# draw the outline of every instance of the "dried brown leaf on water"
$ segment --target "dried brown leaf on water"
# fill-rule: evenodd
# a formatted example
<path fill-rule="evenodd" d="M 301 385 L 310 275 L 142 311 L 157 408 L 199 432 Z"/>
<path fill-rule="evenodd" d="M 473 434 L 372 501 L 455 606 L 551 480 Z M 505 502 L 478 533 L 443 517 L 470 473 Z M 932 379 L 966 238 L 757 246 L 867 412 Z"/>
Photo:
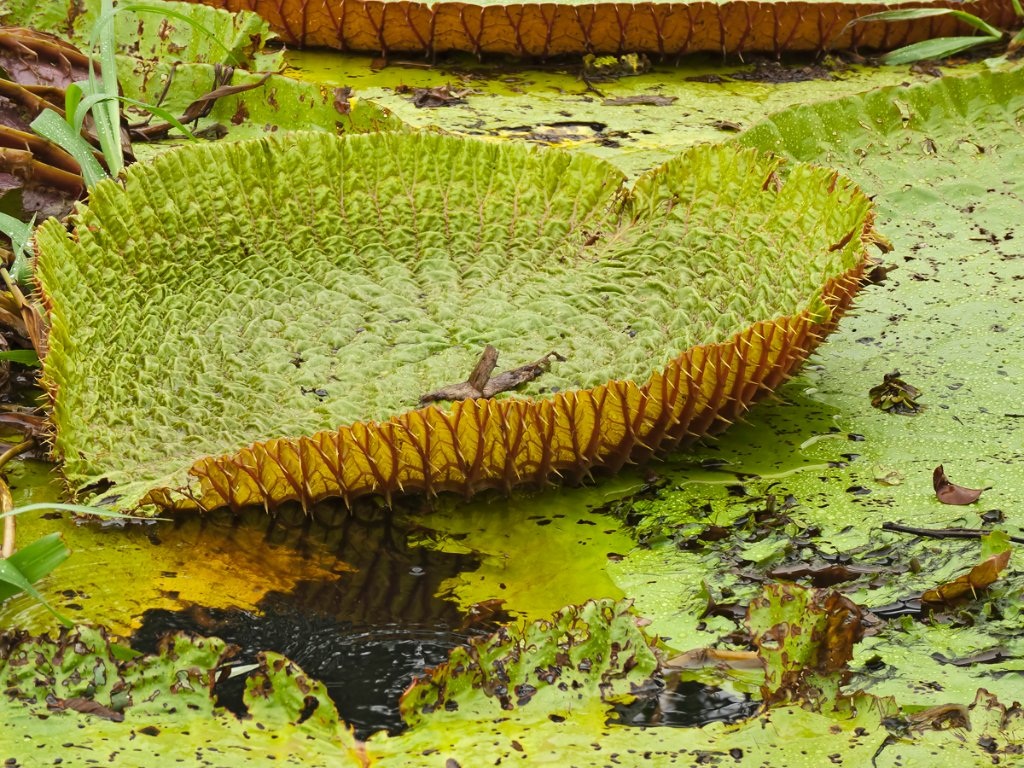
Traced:
<path fill-rule="evenodd" d="M 975 596 L 976 592 L 983 590 L 995 582 L 1008 563 L 1011 551 L 1008 549 L 991 556 L 976 565 L 967 573 L 952 581 L 925 592 L 921 597 L 922 602 L 934 605 L 945 605 L 953 602 L 966 595 Z"/>
<path fill-rule="evenodd" d="M 847 665 L 853 654 L 853 647 L 864 635 L 864 613 L 857 605 L 838 592 L 804 588 L 794 584 L 766 584 L 762 596 L 754 599 L 748 607 L 747 622 L 752 641 L 765 665 L 765 683 L 762 687 L 762 694 L 766 704 L 799 701 L 818 707 L 836 703 L 840 694 L 840 687 L 848 672 Z"/>
<path fill-rule="evenodd" d="M 115 722 L 121 722 L 125 719 L 123 713 L 116 711 L 93 700 L 81 697 L 73 697 L 62 699 L 51 695 L 46 698 L 48 708 L 55 711 L 72 710 L 84 714 L 92 715 Z"/>
<path fill-rule="evenodd" d="M 711 667 L 735 670 L 760 670 L 764 668 L 764 663 L 756 651 L 734 651 L 703 647 L 688 651 L 672 658 L 664 664 L 664 668 L 673 670 L 700 669 Z"/>
<path fill-rule="evenodd" d="M 913 415 L 919 413 L 923 407 L 915 401 L 921 394 L 920 390 L 904 381 L 899 371 L 894 371 L 884 375 L 882 384 L 877 385 L 869 390 L 872 406 L 879 409 L 902 415 Z"/>
<path fill-rule="evenodd" d="M 937 497 L 940 502 L 951 505 L 968 505 L 978 500 L 984 489 L 971 489 L 951 483 L 945 474 L 943 465 L 938 465 L 933 472 L 933 486 Z"/>
<path fill-rule="evenodd" d="M 795 580 L 801 578 L 809 578 L 814 587 L 828 587 L 838 583 L 855 580 L 865 575 L 872 575 L 883 572 L 885 568 L 852 564 L 834 563 L 799 563 L 777 567 L 767 573 L 771 578 L 785 580 Z"/>

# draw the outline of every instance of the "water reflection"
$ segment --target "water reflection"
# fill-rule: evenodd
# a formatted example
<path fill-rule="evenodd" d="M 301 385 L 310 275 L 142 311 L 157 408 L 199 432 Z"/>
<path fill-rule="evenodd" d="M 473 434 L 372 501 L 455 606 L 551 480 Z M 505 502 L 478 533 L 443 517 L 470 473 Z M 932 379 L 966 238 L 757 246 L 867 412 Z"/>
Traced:
<path fill-rule="evenodd" d="M 415 675 L 445 660 L 450 649 L 504 617 L 500 611 L 488 616 L 485 624 L 467 627 L 465 618 L 453 602 L 443 598 L 442 582 L 479 566 L 476 555 L 447 553 L 408 545 L 415 527 L 402 512 L 364 506 L 350 512 L 323 506 L 308 517 L 299 510 L 284 510 L 268 519 L 262 511 L 256 520 L 215 516 L 202 521 L 207 526 L 263 524 L 267 543 L 331 552 L 346 566 L 334 577 L 302 580 L 286 591 L 270 591 L 252 610 L 241 607 L 213 608 L 194 604 L 182 610 L 150 609 L 143 614 L 141 627 L 132 636 L 132 647 L 153 652 L 162 636 L 178 630 L 217 636 L 242 648 L 234 663 L 252 664 L 258 651 L 270 650 L 285 654 L 312 676 L 324 682 L 342 717 L 356 728 L 357 735 L 364 738 L 380 728 L 395 733 L 403 728 L 397 711 L 399 697 Z M 245 677 L 237 677 L 218 686 L 218 699 L 222 705 L 241 712 Z"/>
<path fill-rule="evenodd" d="M 749 718 L 757 713 L 760 704 L 746 695 L 734 693 L 721 688 L 694 681 L 675 680 L 660 690 L 637 698 L 632 704 L 615 706 L 616 723 L 629 726 L 699 727 L 715 721 L 730 723 Z"/>

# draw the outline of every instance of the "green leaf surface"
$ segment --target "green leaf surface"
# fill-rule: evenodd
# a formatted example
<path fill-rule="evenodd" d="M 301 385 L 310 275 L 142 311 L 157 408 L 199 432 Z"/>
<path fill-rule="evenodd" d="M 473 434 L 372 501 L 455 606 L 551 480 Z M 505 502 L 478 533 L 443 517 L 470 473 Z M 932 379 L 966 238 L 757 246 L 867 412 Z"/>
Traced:
<path fill-rule="evenodd" d="M 100 32 L 112 33 L 117 53 L 144 60 L 189 63 L 227 64 L 255 71 L 277 71 L 282 65 L 281 51 L 264 51 L 264 45 L 272 36 L 268 24 L 254 12 L 244 10 L 234 13 L 198 4 L 171 0 L 148 0 L 144 2 L 122 2 L 104 14 L 103 0 L 87 0 L 81 3 L 70 3 L 66 0 L 12 0 L 4 17 L 4 23 L 14 26 L 28 26 L 69 40 L 86 52 L 90 51 Z"/>
<path fill-rule="evenodd" d="M 152 487 L 183 487 L 192 462 L 240 449 L 250 443 L 387 418 L 418 408 L 421 396 L 468 375 L 486 344 L 499 348 L 504 366 L 522 365 L 554 350 L 563 358 L 540 378 L 519 388 L 520 395 L 549 400 L 558 390 L 585 390 L 615 379 L 643 382 L 691 346 L 724 342 L 754 323 L 796 316 L 819 306 L 824 287 L 861 263 L 870 204 L 854 188 L 825 170 L 796 165 L 783 171 L 768 157 L 713 148 L 697 149 L 643 177 L 627 195 L 618 170 L 586 156 L 427 135 L 384 134 L 337 139 L 320 134 L 298 134 L 260 143 L 184 148 L 128 173 L 124 189 L 111 183 L 95 190 L 72 238 L 52 219 L 37 234 L 39 276 L 54 308 L 45 376 L 59 394 L 54 413 L 64 470 L 76 488 L 103 478 L 117 485 L 110 500 L 128 507 Z M 106 310 L 91 286 L 118 286 Z M 170 273 L 189 290 L 167 288 Z M 272 502 L 295 490 L 270 490 Z"/>
<path fill-rule="evenodd" d="M 288 50 L 288 76 L 325 86 L 352 87 L 362 100 L 369 99 L 411 127 L 553 145 L 602 157 L 634 178 L 696 143 L 725 141 L 735 131 L 745 129 L 769 114 L 795 105 L 827 100 L 892 85 L 929 81 L 930 75 L 900 67 L 851 65 L 840 54 L 814 63 L 761 61 L 747 64 L 723 63 L 720 57 L 686 58 L 669 66 L 653 56 L 647 71 L 588 84 L 584 79 L 583 59 L 555 62 L 536 68 L 483 64 L 471 58 L 447 57 L 429 69 L 401 59 L 380 70 L 372 57 L 350 55 L 340 60 L 336 54 L 313 50 Z M 447 85 L 466 94 L 461 104 L 433 109 L 415 107 L 415 92 Z M 944 69 L 947 76 L 963 76 L 981 68 L 976 64 Z M 637 96 L 670 100 L 667 106 L 628 103 Z M 617 106 L 605 102 L 626 101 Z"/>
<path fill-rule="evenodd" d="M 94 150 L 83 137 L 74 131 L 70 125 L 53 110 L 45 110 L 31 123 L 32 127 L 37 133 L 53 142 L 72 155 L 81 168 L 83 177 L 87 186 L 91 186 L 108 177 L 107 173 L 93 155 Z"/>
<path fill-rule="evenodd" d="M 224 85 L 238 87 L 253 85 L 253 89 L 220 97 L 213 104 L 210 113 L 195 124 L 194 130 L 202 135 L 220 136 L 229 139 L 257 138 L 282 130 L 316 130 L 336 134 L 405 129 L 404 123 L 366 98 L 349 96 L 335 88 L 278 75 L 266 76 L 235 70 L 225 83 L 222 71 L 209 64 L 184 64 L 176 66 L 166 62 L 154 62 L 123 56 L 119 60 L 119 72 L 126 96 L 148 104 L 154 104 L 177 116 L 183 115 L 190 104 Z M 135 142 L 134 149 L 139 159 L 146 159 L 181 143 L 179 139 L 149 145 L 142 141 Z M 141 119 L 150 118 L 149 113 L 129 108 L 129 112 L 138 112 Z"/>
<path fill-rule="evenodd" d="M 637 625 L 637 618 L 630 613 L 629 604 L 605 599 L 564 608 L 547 621 L 541 619 L 522 628 L 513 626 L 454 650 L 448 661 L 415 682 L 403 695 L 401 705 L 403 719 L 413 728 L 428 723 L 432 728 L 453 727 L 462 719 L 487 720 L 508 712 L 540 710 L 540 717 L 569 717 L 575 708 L 588 706 L 591 701 L 611 702 L 632 700 L 634 692 L 649 684 L 658 666 L 657 657 Z"/>
<path fill-rule="evenodd" d="M 264 655 L 244 694 L 249 717 L 242 719 L 215 704 L 212 694 L 213 683 L 231 652 L 220 640 L 171 636 L 158 654 L 119 662 L 111 640 L 101 630 L 82 627 L 63 631 L 56 640 L 10 632 L 4 636 L 0 656 L 0 682 L 7 693 L 1 701 L 8 757 L 27 765 L 66 760 L 69 753 L 116 755 L 116 765 L 129 768 L 186 763 L 190 765 L 303 765 L 360 766 L 356 743 L 349 729 L 339 724 L 333 706 L 322 684 L 308 679 L 295 665 L 275 655 Z"/>

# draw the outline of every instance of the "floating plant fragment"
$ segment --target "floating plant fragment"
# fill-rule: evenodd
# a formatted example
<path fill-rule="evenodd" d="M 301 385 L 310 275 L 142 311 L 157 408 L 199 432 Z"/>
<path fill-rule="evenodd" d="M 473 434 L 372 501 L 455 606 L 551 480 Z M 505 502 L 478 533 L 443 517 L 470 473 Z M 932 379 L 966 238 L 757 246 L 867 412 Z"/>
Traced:
<path fill-rule="evenodd" d="M 977 593 L 984 590 L 997 580 L 1000 574 L 1006 567 L 1012 551 L 1008 548 L 1000 552 L 989 556 L 976 565 L 967 573 L 960 576 L 953 581 L 928 590 L 921 595 L 922 602 L 934 606 L 943 606 L 952 604 L 966 596 L 977 597 Z"/>
<path fill-rule="evenodd" d="M 916 399 L 922 395 L 920 391 L 903 380 L 899 371 L 894 371 L 883 376 L 883 383 L 871 388 L 869 392 L 872 406 L 893 413 L 904 415 L 914 415 L 922 410 L 922 406 L 917 403 Z"/>
<path fill-rule="evenodd" d="M 794 584 L 767 584 L 762 595 L 751 602 L 747 614 L 747 624 L 765 668 L 765 680 L 762 690 L 763 699 L 768 705 L 789 702 L 802 702 L 816 709 L 832 709 L 840 699 L 840 687 L 848 673 L 847 665 L 853 654 L 853 647 L 863 636 L 862 612 L 858 606 L 838 592 L 804 588 Z"/>
<path fill-rule="evenodd" d="M 53 321 L 43 377 L 54 399 L 55 447 L 73 488 L 120 508 L 146 504 L 185 508 L 241 507 L 376 493 L 463 491 L 581 477 L 600 467 L 611 471 L 725 426 L 792 373 L 835 324 L 858 288 L 872 234 L 870 200 L 829 169 L 780 162 L 754 151 L 708 146 L 694 148 L 623 189 L 623 175 L 601 159 L 438 135 L 383 134 L 343 137 L 298 133 L 255 142 L 184 147 L 129 172 L 124 184 L 99 187 L 70 235 L 53 219 L 38 230 L 39 274 Z M 514 364 L 549 356 L 547 372 L 512 392 L 419 408 L 421 396 L 473 369 L 488 344 Z"/>
<path fill-rule="evenodd" d="M 459 712 L 461 717 L 495 718 L 504 712 L 524 708 L 540 709 L 543 717 L 569 717 L 575 708 L 588 705 L 589 701 L 609 702 L 632 699 L 635 692 L 650 684 L 659 664 L 652 645 L 637 626 L 637 618 L 630 611 L 630 602 L 605 599 L 564 608 L 548 620 L 538 620 L 524 627 L 506 626 L 490 636 L 471 640 L 468 646 L 460 646 L 451 652 L 449 660 L 413 683 L 400 700 L 403 719 L 413 726 L 429 720 L 434 713 Z"/>

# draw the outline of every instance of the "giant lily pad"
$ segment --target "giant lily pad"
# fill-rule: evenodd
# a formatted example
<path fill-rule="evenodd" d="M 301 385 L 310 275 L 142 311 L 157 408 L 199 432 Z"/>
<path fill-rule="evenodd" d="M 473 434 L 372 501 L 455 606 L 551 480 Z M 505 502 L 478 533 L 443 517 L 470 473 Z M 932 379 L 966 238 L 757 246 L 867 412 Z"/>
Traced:
<path fill-rule="evenodd" d="M 857 286 L 872 234 L 870 203 L 856 187 L 826 168 L 783 164 L 754 150 L 697 147 L 624 189 L 622 173 L 596 158 L 439 136 L 387 134 L 345 137 L 296 133 L 279 139 L 183 149 L 130 172 L 125 183 L 98 186 L 70 235 L 53 219 L 38 231 L 39 275 L 53 319 L 44 378 L 54 399 L 55 447 L 73 489 L 102 489 L 105 503 L 214 508 L 408 491 L 477 490 L 620 466 L 721 426 L 786 377 L 832 327 Z M 422 396 L 468 376 L 486 345 L 494 345 L 510 369 L 558 353 L 548 371 L 513 394 L 418 407 Z"/>
<path fill-rule="evenodd" d="M 739 53 L 754 51 L 813 50 L 851 46 L 890 47 L 966 29 L 944 16 L 899 23 L 848 26 L 851 21 L 868 13 L 892 9 L 901 3 L 874 2 L 861 4 L 839 1 L 756 2 L 719 0 L 715 2 L 678 2 L 659 0 L 637 3 L 588 2 L 581 0 L 535 3 L 512 0 L 478 0 L 474 2 L 416 2 L 408 0 L 329 0 L 323 3 L 312 0 L 202 0 L 208 4 L 233 10 L 246 9 L 261 13 L 286 43 L 367 51 L 470 51 L 474 53 L 509 53 L 521 56 L 550 56 L 568 53 L 642 51 L 667 56 L 699 51 Z M 971 2 L 971 11 L 1005 27 L 1014 20 L 1012 4 L 996 0 Z M 914 3 L 947 8 L 957 3 Z"/>

